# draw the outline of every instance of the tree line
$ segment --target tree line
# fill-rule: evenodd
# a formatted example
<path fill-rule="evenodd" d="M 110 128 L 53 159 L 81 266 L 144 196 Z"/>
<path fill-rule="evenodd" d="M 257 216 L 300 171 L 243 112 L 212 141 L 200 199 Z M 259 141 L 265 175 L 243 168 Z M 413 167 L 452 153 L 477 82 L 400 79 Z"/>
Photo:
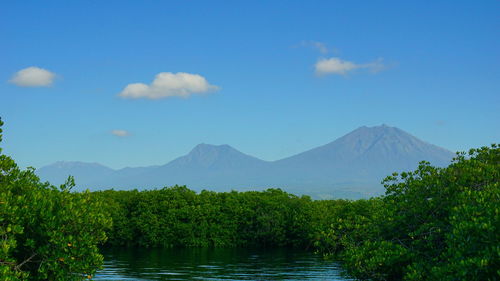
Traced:
<path fill-rule="evenodd" d="M 416 171 L 390 175 L 383 182 L 386 188 L 386 195 L 366 200 L 313 200 L 307 196 L 297 196 L 278 189 L 242 192 L 218 192 L 204 191 L 197 193 L 184 186 L 177 186 L 153 190 L 71 192 L 72 180 L 58 187 L 40 181 L 33 169 L 21 170 L 10 157 L 0 154 L 0 280 L 77 280 L 90 279 L 103 262 L 99 249 L 106 247 L 298 247 L 318 252 L 341 263 L 351 276 L 364 280 L 500 280 L 500 182 L 500 149 L 496 144 L 457 155 L 453 162 L 447 168 L 436 168 L 423 161 Z"/>

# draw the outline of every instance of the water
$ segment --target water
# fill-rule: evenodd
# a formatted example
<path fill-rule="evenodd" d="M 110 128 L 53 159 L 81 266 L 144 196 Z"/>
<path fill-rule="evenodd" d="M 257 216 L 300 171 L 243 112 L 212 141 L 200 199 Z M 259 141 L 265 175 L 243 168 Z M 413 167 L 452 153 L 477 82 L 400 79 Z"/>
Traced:
<path fill-rule="evenodd" d="M 321 256 L 308 252 L 289 249 L 191 249 L 117 249 L 104 251 L 104 269 L 98 272 L 94 280 L 219 280 L 339 280 L 343 281 L 350 280 L 341 276 L 342 269 L 335 262 L 323 260 Z"/>

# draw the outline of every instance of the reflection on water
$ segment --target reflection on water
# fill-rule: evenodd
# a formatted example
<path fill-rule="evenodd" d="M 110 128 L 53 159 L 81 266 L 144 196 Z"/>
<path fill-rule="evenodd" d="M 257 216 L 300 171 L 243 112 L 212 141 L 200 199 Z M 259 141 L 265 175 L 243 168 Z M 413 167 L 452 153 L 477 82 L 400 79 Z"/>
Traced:
<path fill-rule="evenodd" d="M 105 260 L 103 269 L 96 275 L 95 280 L 238 280 L 350 280 L 341 277 L 341 270 L 336 262 L 324 261 L 320 256 L 307 252 L 288 249 L 161 249 L 136 249 L 109 249 L 104 251 Z"/>

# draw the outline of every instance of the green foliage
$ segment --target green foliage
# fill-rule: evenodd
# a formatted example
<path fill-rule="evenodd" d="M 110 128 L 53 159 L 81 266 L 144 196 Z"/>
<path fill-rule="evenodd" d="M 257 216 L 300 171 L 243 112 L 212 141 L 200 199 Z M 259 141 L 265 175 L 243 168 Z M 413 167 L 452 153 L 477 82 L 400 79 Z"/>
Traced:
<path fill-rule="evenodd" d="M 388 191 L 362 229 L 368 228 L 372 231 L 354 234 L 360 237 L 353 243 L 340 243 L 344 248 L 339 256 L 350 273 L 359 278 L 375 280 L 500 280 L 500 222 L 499 218 L 500 196 L 500 149 L 495 145 L 470 151 L 468 157 L 461 153 L 448 168 L 436 168 L 423 161 L 416 171 L 388 177 L 384 182 Z M 325 237 L 334 235 L 332 229 Z"/>
<path fill-rule="evenodd" d="M 309 197 L 299 197 L 289 194 L 278 189 L 271 189 L 261 192 L 224 192 L 220 193 L 204 191 L 198 194 L 181 185 L 175 187 L 143 191 L 117 191 L 111 190 L 96 192 L 92 195 L 109 203 L 105 205 L 106 211 L 110 213 L 114 222 L 112 229 L 108 232 L 109 238 L 108 244 L 114 246 L 173 247 L 223 247 L 246 246 L 297 246 L 306 244 L 308 239 L 312 202 Z"/>
<path fill-rule="evenodd" d="M 440 277 L 443 280 L 451 280 L 451 276 L 458 277 L 463 280 L 491 280 L 500 279 L 500 219 L 499 215 L 500 189 L 500 184 L 497 182 L 490 185 L 485 185 L 483 190 L 471 190 L 461 193 L 457 198 L 457 204 L 452 210 L 450 216 L 450 230 L 445 236 L 445 240 L 448 247 L 442 254 L 443 259 L 447 261 L 447 263 L 437 267 L 433 268 L 433 275 Z"/>
<path fill-rule="evenodd" d="M 47 183 L 41 183 L 32 169 L 20 170 L 12 159 L 4 155 L 0 155 L 0 280 L 81 280 L 86 279 L 94 273 L 102 263 L 102 257 L 99 253 L 98 245 L 106 240 L 105 229 L 110 226 L 110 220 L 101 212 L 103 203 L 94 199 L 90 193 L 70 193 L 73 183 L 71 179 L 59 188 L 51 186 Z"/>
<path fill-rule="evenodd" d="M 341 200 L 315 201 L 315 218 L 311 221 L 314 221 L 313 230 L 310 235 L 313 235 L 312 240 L 317 251 L 322 253 L 326 256 L 339 259 L 339 255 L 347 248 L 362 242 L 367 237 L 377 235 L 373 233 L 378 229 L 368 227 L 370 222 L 374 219 L 381 203 L 379 198 L 374 198 L 369 200 L 359 200 L 355 201 Z"/>

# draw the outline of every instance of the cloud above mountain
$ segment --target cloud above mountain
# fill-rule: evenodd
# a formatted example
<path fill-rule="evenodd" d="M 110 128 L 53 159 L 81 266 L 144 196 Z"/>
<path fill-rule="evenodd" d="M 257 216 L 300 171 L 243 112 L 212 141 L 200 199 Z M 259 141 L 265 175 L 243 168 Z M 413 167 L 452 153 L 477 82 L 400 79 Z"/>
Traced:
<path fill-rule="evenodd" d="M 169 72 L 161 72 L 155 76 L 155 78 L 151 84 L 137 83 L 128 84 L 118 95 L 123 98 L 136 99 L 144 98 L 147 99 L 159 99 L 173 97 L 181 97 L 186 98 L 194 94 L 200 94 L 212 92 L 219 90 L 219 87 L 209 83 L 206 78 L 198 74 L 193 74 L 182 72 L 175 73 Z"/>
<path fill-rule="evenodd" d="M 9 81 L 14 84 L 21 87 L 47 87 L 52 85 L 56 76 L 56 74 L 48 70 L 38 67 L 32 66 L 23 69 L 15 73 Z"/>
<path fill-rule="evenodd" d="M 374 73 L 380 72 L 385 69 L 382 58 L 369 63 L 361 64 L 345 60 L 343 60 L 338 57 L 332 57 L 330 58 L 323 58 L 319 59 L 315 65 L 315 70 L 316 74 L 320 76 L 329 75 L 345 75 L 355 70 L 362 69 L 368 70 Z"/>

